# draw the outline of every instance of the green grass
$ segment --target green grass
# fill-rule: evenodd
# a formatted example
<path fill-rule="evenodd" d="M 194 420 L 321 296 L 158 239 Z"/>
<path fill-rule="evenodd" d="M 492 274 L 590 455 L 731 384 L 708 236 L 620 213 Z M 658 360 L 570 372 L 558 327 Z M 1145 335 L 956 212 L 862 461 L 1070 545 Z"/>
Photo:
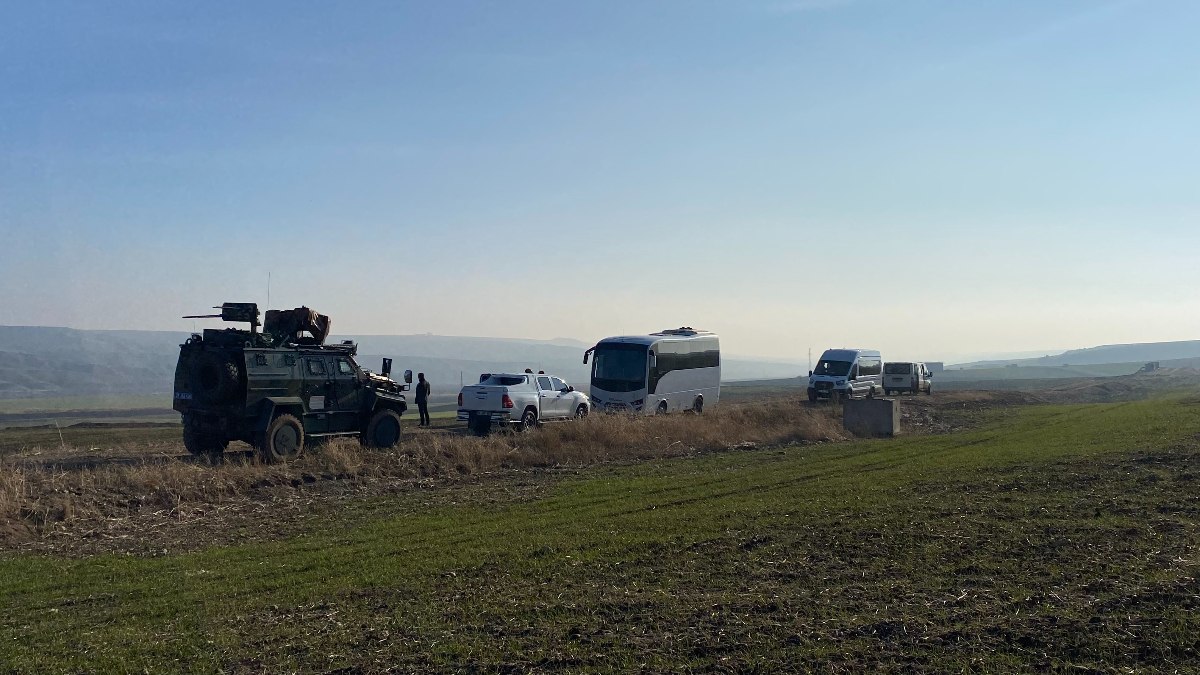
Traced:
<path fill-rule="evenodd" d="M 182 445 L 182 427 L 178 424 L 167 426 L 139 426 L 110 422 L 98 426 L 22 427 L 11 427 L 0 429 L 0 455 L 32 448 L 56 449 L 64 446 L 70 448 L 93 448 L 99 451 L 120 447 L 172 444 Z"/>
<path fill-rule="evenodd" d="M 1054 366 L 1028 365 L 1023 366 L 953 369 L 946 370 L 935 374 L 934 380 L 935 384 L 940 380 L 947 382 L 971 382 L 985 380 L 1025 380 L 1106 377 L 1128 375 L 1137 372 L 1144 363 L 1115 363 L 1109 364 Z"/>
<path fill-rule="evenodd" d="M 12 554 L 0 559 L 0 665 L 19 670 L 326 670 L 344 667 L 422 669 L 829 670 L 924 669 L 970 671 L 1196 667 L 1200 610 L 1196 592 L 1199 404 L 1192 398 L 1132 403 L 1022 408 L 972 433 L 743 452 L 593 469 L 553 483 L 533 496 L 501 478 L 491 484 L 354 502 L 318 529 L 284 541 L 152 558 L 105 556 L 77 559 Z"/>
<path fill-rule="evenodd" d="M 168 416 L 143 420 L 131 420 L 104 418 L 93 424 L 76 425 L 77 420 L 57 420 L 57 428 L 52 421 L 34 426 L 16 426 L 0 428 L 0 455 L 35 448 L 92 448 L 100 452 L 122 447 L 177 445 L 173 449 L 182 453 L 182 431 L 178 413 L 173 412 Z M 430 417 L 435 427 L 441 428 L 462 426 L 456 421 L 456 412 L 431 412 Z M 415 406 L 403 415 L 403 424 L 406 430 L 417 425 L 418 419 Z M 154 424 L 137 424 L 137 422 L 153 422 Z"/>
<path fill-rule="evenodd" d="M 126 395 L 44 398 L 0 399 L 0 414 L 10 414 L 44 412 L 92 411 L 100 410 L 111 411 L 152 408 L 170 410 L 172 405 L 171 393 L 157 395 Z"/>

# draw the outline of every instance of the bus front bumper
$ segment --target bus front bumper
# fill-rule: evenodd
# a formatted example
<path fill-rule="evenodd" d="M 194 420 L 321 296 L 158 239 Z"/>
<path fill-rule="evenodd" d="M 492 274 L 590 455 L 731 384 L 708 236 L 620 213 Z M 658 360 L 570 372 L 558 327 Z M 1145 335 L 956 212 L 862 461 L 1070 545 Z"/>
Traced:
<path fill-rule="evenodd" d="M 639 412 L 644 408 L 645 399 L 641 399 L 631 402 L 606 401 L 606 402 L 593 398 L 592 403 L 594 411 L 608 413 Z"/>

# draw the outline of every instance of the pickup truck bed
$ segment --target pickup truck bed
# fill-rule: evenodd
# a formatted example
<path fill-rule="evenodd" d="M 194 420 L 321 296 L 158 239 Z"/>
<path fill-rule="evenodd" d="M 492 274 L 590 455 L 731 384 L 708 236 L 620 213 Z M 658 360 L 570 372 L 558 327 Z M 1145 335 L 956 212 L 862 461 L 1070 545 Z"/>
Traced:
<path fill-rule="evenodd" d="M 479 384 L 465 386 L 460 390 L 458 420 L 467 422 L 470 429 L 478 433 L 487 431 L 492 424 L 513 425 L 527 428 L 545 421 L 565 420 L 586 415 L 590 410 L 590 400 L 581 392 L 577 392 L 559 378 L 539 373 L 520 374 L 484 374 Z"/>

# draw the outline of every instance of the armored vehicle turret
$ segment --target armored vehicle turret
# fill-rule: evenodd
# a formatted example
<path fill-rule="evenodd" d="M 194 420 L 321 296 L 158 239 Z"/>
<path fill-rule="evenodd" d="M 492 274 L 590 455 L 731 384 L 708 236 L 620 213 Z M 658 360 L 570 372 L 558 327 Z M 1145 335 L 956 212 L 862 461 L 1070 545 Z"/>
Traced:
<path fill-rule="evenodd" d="M 218 457 L 233 440 L 241 440 L 255 447 L 264 461 L 277 463 L 300 455 L 308 439 L 336 436 L 358 436 L 365 445 L 387 449 L 400 443 L 401 417 L 407 408 L 404 392 L 412 380 L 411 371 L 405 371 L 403 383 L 390 379 L 391 359 L 384 359 L 380 374 L 362 369 L 356 361 L 357 346 L 351 341 L 326 345 L 331 323 L 328 317 L 306 308 L 267 311 L 265 325 L 259 323 L 259 311 L 255 303 L 223 303 L 220 313 L 183 318 L 219 318 L 229 322 L 249 323 L 249 328 L 207 329 L 190 337 L 181 347 L 175 374 L 173 408 L 182 414 L 184 445 L 196 456 Z"/>

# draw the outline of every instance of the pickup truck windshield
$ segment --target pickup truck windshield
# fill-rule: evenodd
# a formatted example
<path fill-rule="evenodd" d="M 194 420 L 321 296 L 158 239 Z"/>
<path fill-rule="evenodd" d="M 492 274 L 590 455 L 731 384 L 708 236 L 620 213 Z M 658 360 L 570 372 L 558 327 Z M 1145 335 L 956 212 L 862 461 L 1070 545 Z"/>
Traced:
<path fill-rule="evenodd" d="M 647 364 L 647 345 L 621 344 L 599 345 L 595 350 L 592 374 L 592 386 L 603 391 L 614 392 L 632 392 L 646 387 Z"/>
<path fill-rule="evenodd" d="M 525 380 L 525 376 L 509 375 L 491 375 L 479 381 L 479 385 L 512 386 L 522 384 Z"/>
<path fill-rule="evenodd" d="M 821 360 L 813 372 L 814 375 L 838 376 L 844 376 L 848 374 L 852 363 L 847 361 L 825 360 Z"/>

